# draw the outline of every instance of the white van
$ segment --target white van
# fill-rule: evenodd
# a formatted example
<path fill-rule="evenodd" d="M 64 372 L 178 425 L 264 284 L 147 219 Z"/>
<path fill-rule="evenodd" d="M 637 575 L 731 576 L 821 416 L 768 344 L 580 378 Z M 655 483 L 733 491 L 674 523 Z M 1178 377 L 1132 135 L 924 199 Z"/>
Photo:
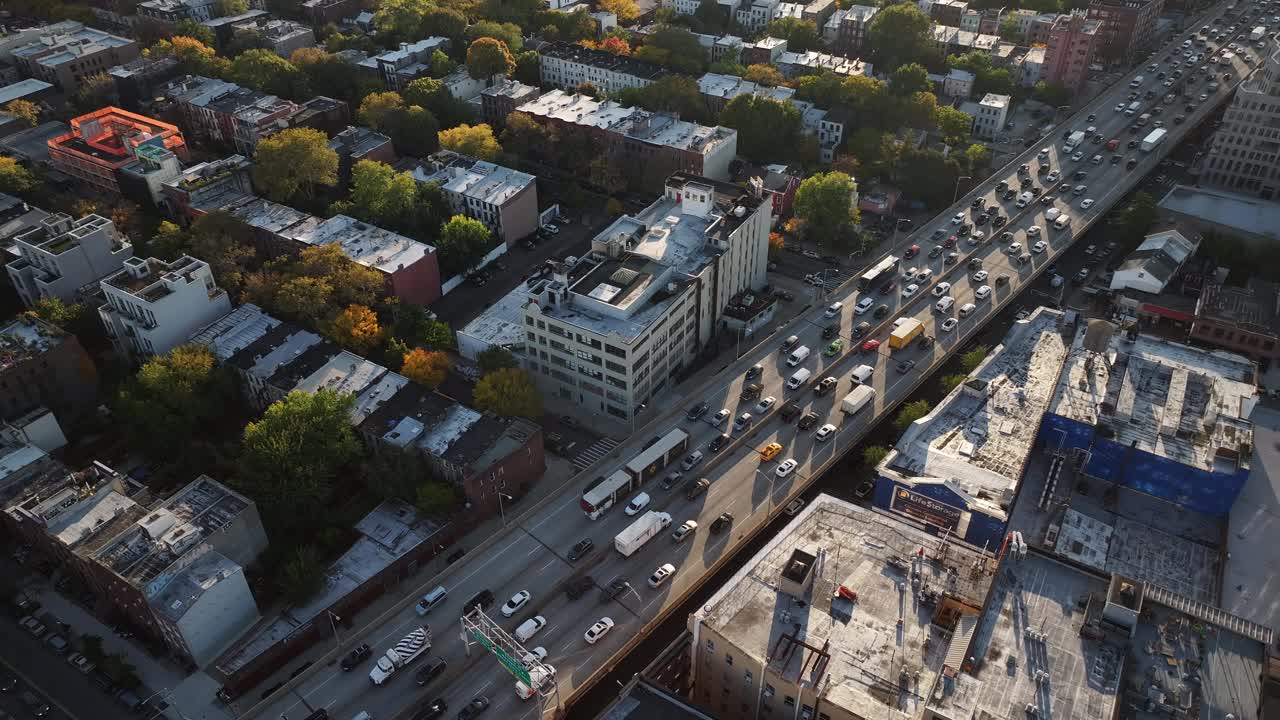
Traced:
<path fill-rule="evenodd" d="M 853 380 L 860 384 L 866 384 L 871 378 L 875 369 L 871 366 L 863 364 L 858 366 L 852 371 L 851 376 Z"/>
<path fill-rule="evenodd" d="M 446 588 L 442 586 L 439 586 L 422 596 L 416 607 L 417 614 L 421 616 L 426 615 L 432 608 L 445 600 L 448 596 L 448 592 Z"/>
<path fill-rule="evenodd" d="M 1019 196 L 1016 202 L 1016 207 L 1021 208 L 1025 208 L 1033 201 L 1034 197 L 1031 192 L 1022 192 Z"/>
<path fill-rule="evenodd" d="M 539 615 L 527 620 L 518 627 L 514 634 L 515 638 L 521 642 L 524 643 L 531 639 L 536 633 L 546 625 L 546 620 L 544 616 Z"/>
<path fill-rule="evenodd" d="M 958 312 L 958 316 L 963 319 L 969 316 L 976 310 L 976 306 L 972 303 L 967 303 L 961 307 Z"/>
<path fill-rule="evenodd" d="M 1141 103 L 1137 101 L 1133 101 L 1125 110 L 1125 115 L 1130 117 L 1138 113 L 1141 108 Z"/>
<path fill-rule="evenodd" d="M 1054 229 L 1061 230 L 1067 227 L 1070 222 L 1070 216 L 1064 213 L 1057 218 L 1054 222 Z"/>
<path fill-rule="evenodd" d="M 789 357 L 787 361 L 787 364 L 792 367 L 796 367 L 805 360 L 806 360 L 810 353 L 810 349 L 806 346 L 802 345 L 794 350 Z"/>
<path fill-rule="evenodd" d="M 812 374 L 810 370 L 806 368 L 802 368 L 794 373 L 787 381 L 787 388 L 793 390 L 800 388 L 809 380 Z"/>
<path fill-rule="evenodd" d="M 935 303 L 935 311 L 939 313 L 948 313 L 954 305 L 954 298 L 950 296 L 945 296 Z"/>
<path fill-rule="evenodd" d="M 515 684 L 515 690 L 518 697 L 523 700 L 527 700 L 533 697 L 537 691 L 535 688 L 541 688 L 548 682 L 554 682 L 555 678 L 555 667 L 545 664 L 541 664 L 534 667 L 529 673 L 531 682 L 533 687 L 526 685 L 523 681 L 517 680 Z"/>
<path fill-rule="evenodd" d="M 1141 86 L 1145 80 L 1144 76 L 1140 75 L 1134 78 L 1130 83 L 1130 88 L 1137 88 Z M 1189 41 L 1184 45 L 1190 45 Z"/>

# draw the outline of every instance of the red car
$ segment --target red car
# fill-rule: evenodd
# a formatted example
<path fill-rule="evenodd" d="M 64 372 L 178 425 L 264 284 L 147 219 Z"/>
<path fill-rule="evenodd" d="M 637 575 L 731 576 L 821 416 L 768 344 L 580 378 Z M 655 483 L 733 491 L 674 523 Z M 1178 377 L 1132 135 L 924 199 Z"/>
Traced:
<path fill-rule="evenodd" d="M 895 281 L 891 279 L 885 282 L 879 289 L 879 293 L 883 295 L 887 294 L 891 292 L 895 289 L 896 285 Z"/>
<path fill-rule="evenodd" d="M 944 247 L 949 248 L 953 247 L 957 244 L 958 240 L 957 235 L 950 235 L 944 242 Z"/>
<path fill-rule="evenodd" d="M 872 339 L 863 343 L 861 347 L 862 352 L 876 352 L 881 344 L 879 340 Z"/>
<path fill-rule="evenodd" d="M 905 259 L 909 259 L 913 258 L 919 254 L 921 250 L 920 246 L 916 245 L 911 245 L 905 253 Z"/>

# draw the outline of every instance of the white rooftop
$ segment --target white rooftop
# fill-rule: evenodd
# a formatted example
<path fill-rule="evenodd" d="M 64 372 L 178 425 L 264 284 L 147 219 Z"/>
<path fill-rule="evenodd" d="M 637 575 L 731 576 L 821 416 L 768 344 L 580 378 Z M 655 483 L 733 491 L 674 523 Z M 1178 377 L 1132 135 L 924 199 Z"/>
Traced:
<path fill-rule="evenodd" d="M 426 435 L 422 437 L 418 444 L 430 453 L 436 456 L 442 457 L 453 443 L 463 436 L 467 430 L 482 418 L 481 413 L 459 404 L 454 404 L 438 424 L 426 430 Z"/>
<path fill-rule="evenodd" d="M 490 205 L 501 206 L 526 188 L 536 183 L 536 178 L 532 175 L 487 161 L 459 157 L 460 162 L 444 166 L 434 172 L 420 164 L 413 169 L 413 178 L 419 182 L 436 182 L 443 190 L 477 200 Z"/>
<path fill-rule="evenodd" d="M 346 256 L 354 262 L 390 274 L 410 266 L 435 251 L 433 247 L 391 231 L 375 226 L 345 215 L 337 215 L 327 219 L 311 216 L 280 233 L 284 237 L 309 245 L 317 246 L 338 243 Z"/>
<path fill-rule="evenodd" d="M 190 337 L 189 342 L 207 347 L 220 362 L 224 362 L 239 351 L 264 335 L 271 329 L 282 323 L 251 302 L 238 307 L 227 315 L 199 330 Z"/>
<path fill-rule="evenodd" d="M 523 309 L 528 300 L 528 288 L 519 284 L 515 289 L 500 298 L 474 319 L 458 331 L 458 335 L 476 339 L 487 346 L 523 346 L 525 339 Z"/>
<path fill-rule="evenodd" d="M 993 93 L 987 93 L 980 102 L 980 105 L 999 108 L 1008 108 L 1011 101 L 1011 96 Z"/>
<path fill-rule="evenodd" d="M 771 87 L 758 84 L 734 75 L 729 75 L 713 73 L 706 73 L 697 80 L 701 94 L 712 97 L 721 98 L 727 101 L 742 95 L 754 95 L 785 103 L 791 101 L 795 94 L 794 89 L 783 86 Z"/>
<path fill-rule="evenodd" d="M 358 395 L 388 371 L 385 367 L 345 350 L 331 357 L 327 362 L 308 377 L 300 381 L 294 389 L 301 390 L 308 393 L 314 393 L 325 388 L 339 394 L 353 394 Z"/>
<path fill-rule="evenodd" d="M 392 398 L 399 390 L 409 383 L 409 379 L 395 372 L 385 372 L 378 380 L 357 395 L 350 414 L 353 426 L 357 426 L 386 402 Z"/>

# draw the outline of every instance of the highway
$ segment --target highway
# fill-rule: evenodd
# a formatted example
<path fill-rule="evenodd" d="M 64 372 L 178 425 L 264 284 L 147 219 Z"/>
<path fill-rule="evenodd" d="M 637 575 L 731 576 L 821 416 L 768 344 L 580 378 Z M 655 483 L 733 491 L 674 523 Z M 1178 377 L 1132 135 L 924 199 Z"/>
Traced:
<path fill-rule="evenodd" d="M 917 387 L 919 383 L 1103 215 L 1224 99 L 1250 68 L 1235 55 L 1230 82 L 1223 82 L 1224 65 L 1209 65 L 1222 88 L 1212 93 L 1198 63 L 1189 68 L 1178 52 L 1180 70 L 1197 69 L 1188 99 L 1180 99 L 1159 115 L 1170 135 L 1149 154 L 1126 146 L 1154 128 L 1154 120 L 1135 135 L 1127 130 L 1137 119 L 1114 109 L 1130 102 L 1130 80 L 1139 73 L 1147 78 L 1137 92 L 1157 91 L 1157 100 L 1141 100 L 1146 113 L 1169 89 L 1145 66 L 1127 76 L 1061 127 L 1080 130 L 1092 125 L 1104 139 L 1119 138 L 1120 163 L 1112 164 L 1104 144 L 1084 143 L 1080 162 L 1064 156 L 1060 132 L 1022 155 L 949 209 L 902 241 L 902 249 L 918 244 L 924 252 L 900 266 L 931 269 L 932 275 L 911 298 L 902 297 L 903 278 L 884 296 L 870 288 L 865 294 L 891 309 L 882 319 L 853 313 L 860 294 L 852 282 L 835 289 L 789 325 L 694 394 L 663 399 L 668 411 L 617 449 L 617 454 L 577 478 L 565 491 L 530 509 L 485 551 L 470 553 L 418 592 L 445 584 L 451 596 L 424 619 L 432 625 L 436 645 L 428 653 L 446 658 L 449 670 L 423 689 L 412 680 L 422 658 L 378 688 L 368 682 L 369 660 L 348 674 L 330 662 L 321 662 L 251 711 L 251 717 L 302 719 L 310 708 L 327 707 L 330 717 L 346 719 L 365 709 L 375 718 L 412 718 L 435 697 L 448 701 L 450 718 L 471 698 L 482 695 L 490 699 L 489 718 L 537 717 L 537 701 L 522 702 L 513 691 L 513 677 L 478 644 L 465 654 L 458 620 L 464 601 L 484 588 L 498 598 L 488 613 L 509 631 L 535 613 L 547 617 L 547 625 L 525 646 L 543 646 L 557 672 L 557 693 L 546 710 L 564 705 L 640 637 L 644 627 L 671 609 L 755 530 L 763 525 Z M 671 513 L 674 527 L 695 518 L 700 528 L 684 543 L 675 543 L 665 531 L 626 559 L 612 547 L 612 537 L 633 521 L 617 506 L 593 522 L 578 506 L 582 489 L 595 476 L 611 474 L 652 439 L 674 427 L 682 427 L 691 435 L 689 451 L 699 449 L 709 457 L 685 476 L 711 480 L 709 491 L 690 501 L 681 489 L 664 491 L 655 480 L 644 489 L 654 498 L 650 508 Z M 978 226 L 987 238 L 975 245 L 962 236 L 954 249 L 959 258 L 948 266 L 946 253 L 929 258 L 937 229 L 946 237 L 960 229 L 950 218 L 963 208 L 967 224 L 979 213 L 968 210 L 976 197 L 1009 218 L 1005 227 Z M 800 366 L 839 380 L 837 391 L 818 398 L 808 386 L 789 392 L 783 385 L 792 372 L 777 344 L 792 333 L 813 352 Z M 996 196 L 995 183 L 1004 180 L 1018 186 L 1017 167 L 1025 162 L 1032 181 L 1057 199 L 1052 207 L 1071 216 L 1069 227 L 1056 231 L 1040 201 L 1021 208 Z M 417 592 L 384 622 L 343 635 L 348 646 L 364 640 L 380 655 L 422 620 L 414 611 Z M 851 386 L 850 372 L 862 363 L 874 366 L 875 406 L 846 419 L 838 407 Z M 755 424 L 718 453 L 709 452 L 708 442 L 727 428 L 713 426 L 710 419 L 719 408 L 756 414 Z M 899 317 L 916 317 L 937 341 L 926 348 L 917 343 L 891 353 L 887 341 L 890 324 Z M 604 601 L 598 589 L 573 602 L 562 592 L 568 578 L 586 573 L 601 587 L 616 577 L 626 579 L 631 589 L 616 600 Z M 778 399 L 771 410 L 756 412 L 756 400 L 738 399 L 748 367 L 761 363 L 763 395 Z M 795 421 L 784 422 L 777 412 L 788 399 L 821 416 L 816 426 L 802 432 Z M 529 590 L 533 599 L 511 619 L 503 619 L 497 608 L 518 590 Z M 604 615 L 617 625 L 594 646 L 584 642 L 583 631 Z M 824 356 L 823 328 L 836 322 L 845 348 L 833 357 Z M 1172 72 L 1164 57 L 1205 22 L 1203 18 L 1149 60 L 1162 63 L 1156 72 Z M 956 305 L 946 314 L 933 311 L 938 283 L 947 282 Z M 657 590 L 645 582 L 662 563 L 674 563 L 677 572 Z M 566 558 L 575 541 L 590 537 L 596 549 L 574 564 Z M 727 511 L 735 518 L 728 532 L 709 533 L 713 519 Z M 999 236 L 1006 231 L 1030 258 L 1020 264 Z M 773 462 L 762 462 L 757 451 L 772 441 L 785 448 Z M 977 308 L 948 331 L 941 324 L 969 302 Z M 684 418 L 687 407 L 705 399 L 711 410 L 694 422 Z M 789 457 L 800 464 L 789 477 L 777 478 L 774 468 Z M 828 422 L 838 428 L 827 442 L 815 442 L 814 431 Z M 1065 176 L 1050 184 L 1038 168 L 1043 161 Z M 977 257 L 988 276 L 982 281 L 972 279 L 969 261 Z M 865 320 L 875 327 L 867 336 L 852 341 L 853 328 Z M 825 317 L 825 306 L 838 299 L 844 306 L 837 319 Z M 873 352 L 861 352 L 858 344 L 871 337 L 885 343 Z M 895 369 L 903 359 L 916 364 L 904 374 Z M 986 300 L 975 295 L 982 284 L 993 288 Z M 1029 250 L 1038 239 L 1048 246 L 1040 253 Z M 1078 195 L 1066 189 L 1075 184 L 1087 187 Z M 1041 228 L 1038 236 L 1027 236 L 1032 225 Z"/>

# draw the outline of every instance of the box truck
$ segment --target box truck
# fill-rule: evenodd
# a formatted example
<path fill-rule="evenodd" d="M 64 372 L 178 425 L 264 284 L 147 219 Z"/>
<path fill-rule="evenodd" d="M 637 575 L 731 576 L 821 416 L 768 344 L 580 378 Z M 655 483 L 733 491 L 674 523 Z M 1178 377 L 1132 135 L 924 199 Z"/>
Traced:
<path fill-rule="evenodd" d="M 901 349 L 907 347 L 923 330 L 923 324 L 918 320 L 914 318 L 908 318 L 894 329 L 890 335 L 889 344 L 892 349 Z"/>
<path fill-rule="evenodd" d="M 857 413 L 869 404 L 875 395 L 874 389 L 867 385 L 857 385 L 852 390 L 843 400 L 841 406 L 841 411 L 847 415 L 853 415 Z"/>
<path fill-rule="evenodd" d="M 1164 140 L 1167 134 L 1167 130 L 1163 128 L 1157 128 L 1147 135 L 1141 143 L 1140 148 L 1142 152 L 1150 152 Z"/>
<path fill-rule="evenodd" d="M 386 651 L 383 657 L 379 658 L 375 666 L 369 673 L 370 680 L 376 685 L 381 685 L 399 669 L 410 663 L 431 648 L 431 635 L 428 625 L 413 630 L 403 638 L 392 648 Z"/>
<path fill-rule="evenodd" d="M 1077 147 L 1085 141 L 1085 133 L 1082 131 L 1075 131 L 1069 135 L 1063 146 L 1064 153 L 1070 154 L 1075 151 Z"/>
<path fill-rule="evenodd" d="M 641 547 L 650 539 L 671 525 L 671 516 L 666 513 L 655 511 L 648 512 L 615 536 L 615 547 L 624 557 L 628 557 Z"/>

